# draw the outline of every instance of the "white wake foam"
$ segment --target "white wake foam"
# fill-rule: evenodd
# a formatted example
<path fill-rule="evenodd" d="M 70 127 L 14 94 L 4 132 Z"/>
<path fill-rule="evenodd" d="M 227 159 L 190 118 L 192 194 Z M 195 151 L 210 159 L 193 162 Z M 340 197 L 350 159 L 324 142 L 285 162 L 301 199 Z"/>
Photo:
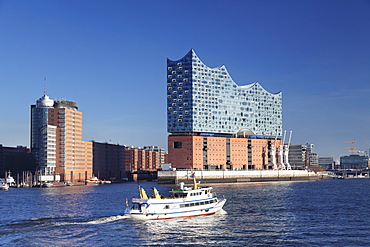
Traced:
<path fill-rule="evenodd" d="M 86 225 L 99 224 L 103 224 L 120 220 L 127 218 L 127 216 L 123 215 L 117 215 L 119 216 L 114 216 L 106 217 L 95 219 L 90 220 L 81 222 L 60 222 L 54 224 L 56 225 Z"/>

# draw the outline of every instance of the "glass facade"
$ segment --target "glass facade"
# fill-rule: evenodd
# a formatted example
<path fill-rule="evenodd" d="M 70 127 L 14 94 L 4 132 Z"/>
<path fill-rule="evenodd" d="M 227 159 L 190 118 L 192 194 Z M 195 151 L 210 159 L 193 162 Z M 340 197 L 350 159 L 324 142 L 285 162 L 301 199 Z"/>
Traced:
<path fill-rule="evenodd" d="M 43 175 L 52 175 L 55 173 L 56 161 L 56 132 L 57 126 L 47 125 L 42 128 L 41 129 L 41 137 L 42 137 L 39 150 L 40 155 L 39 164 L 39 172 Z"/>
<path fill-rule="evenodd" d="M 42 162 L 40 155 L 41 144 L 43 141 L 45 133 L 40 130 L 48 124 L 48 109 L 53 108 L 54 101 L 49 98 L 45 93 L 43 96 L 36 101 L 36 105 L 31 105 L 31 149 L 34 156 L 38 165 Z"/>
<path fill-rule="evenodd" d="M 247 132 L 248 135 L 265 136 L 282 136 L 282 92 L 274 94 L 267 92 L 258 82 L 244 86 L 238 86 L 232 79 L 224 65 L 219 67 L 211 68 L 205 65 L 192 49 L 181 59 L 176 61 L 167 59 L 167 128 L 168 132 L 173 134 L 180 133 L 187 133 L 191 134 L 202 133 L 227 134 L 234 135 L 241 131 Z"/>

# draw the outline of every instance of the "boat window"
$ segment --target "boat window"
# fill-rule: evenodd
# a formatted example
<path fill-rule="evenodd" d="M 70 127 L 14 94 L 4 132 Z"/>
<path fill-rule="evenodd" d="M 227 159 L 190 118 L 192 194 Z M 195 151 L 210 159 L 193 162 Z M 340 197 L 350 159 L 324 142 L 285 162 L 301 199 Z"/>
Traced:
<path fill-rule="evenodd" d="M 167 205 L 163 208 L 165 209 L 169 209 L 170 208 L 169 205 Z"/>
<path fill-rule="evenodd" d="M 180 204 L 180 208 L 183 208 L 187 205 L 184 204 Z"/>
<path fill-rule="evenodd" d="M 199 203 L 201 204 L 199 205 L 204 205 L 206 203 L 203 201 Z"/>
<path fill-rule="evenodd" d="M 194 206 L 195 204 L 194 203 L 190 203 L 190 206 Z"/>
<path fill-rule="evenodd" d="M 190 205 L 189 204 L 185 204 L 185 207 L 189 207 Z"/>
<path fill-rule="evenodd" d="M 178 193 L 174 193 L 170 196 L 173 198 L 185 198 L 186 196 L 186 194 L 180 193 L 182 194 Z"/>
<path fill-rule="evenodd" d="M 199 206 L 201 204 L 198 202 L 194 204 L 196 205 L 194 206 Z"/>
<path fill-rule="evenodd" d="M 205 204 L 209 204 L 210 202 L 209 201 L 205 201 Z"/>

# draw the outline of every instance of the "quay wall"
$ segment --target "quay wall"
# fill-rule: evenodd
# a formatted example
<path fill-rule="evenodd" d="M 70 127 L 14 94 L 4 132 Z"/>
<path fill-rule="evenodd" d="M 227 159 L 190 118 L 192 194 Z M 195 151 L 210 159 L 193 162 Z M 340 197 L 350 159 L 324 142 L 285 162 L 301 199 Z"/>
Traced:
<path fill-rule="evenodd" d="M 192 171 L 190 170 L 183 170 L 177 171 L 158 171 L 158 184 L 177 184 L 183 181 L 185 184 L 189 184 L 193 183 L 193 179 L 191 175 L 194 171 L 196 180 L 201 182 L 201 184 L 206 183 L 234 183 L 257 182 L 280 181 L 301 181 L 318 180 L 324 178 L 324 176 L 314 172 L 310 172 L 306 170 L 251 170 L 221 170 L 217 171 L 201 170 Z"/>

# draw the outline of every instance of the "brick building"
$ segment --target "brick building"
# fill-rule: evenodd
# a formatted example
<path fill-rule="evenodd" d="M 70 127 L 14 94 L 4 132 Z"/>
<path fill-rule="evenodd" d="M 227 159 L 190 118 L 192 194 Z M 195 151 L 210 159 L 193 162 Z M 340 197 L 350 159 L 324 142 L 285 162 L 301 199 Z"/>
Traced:
<path fill-rule="evenodd" d="M 93 173 L 101 179 L 118 180 L 116 181 L 129 177 L 131 173 L 142 172 L 151 172 L 156 171 L 160 166 L 160 150 L 147 150 L 150 148 L 142 148 L 130 146 L 115 144 L 93 142 Z"/>

